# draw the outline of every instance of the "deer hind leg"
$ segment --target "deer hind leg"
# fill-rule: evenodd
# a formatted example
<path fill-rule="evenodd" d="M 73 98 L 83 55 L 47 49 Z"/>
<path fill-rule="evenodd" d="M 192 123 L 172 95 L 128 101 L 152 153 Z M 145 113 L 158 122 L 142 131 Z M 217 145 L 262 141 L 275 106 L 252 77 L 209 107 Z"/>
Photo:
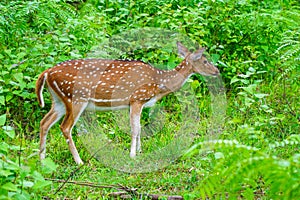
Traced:
<path fill-rule="evenodd" d="M 77 121 L 81 114 L 83 112 L 87 105 L 87 103 L 83 103 L 81 104 L 74 105 L 73 104 L 72 109 L 67 109 L 66 114 L 60 126 L 61 130 L 63 133 L 64 137 L 65 137 L 69 147 L 69 149 L 72 154 L 74 159 L 77 164 L 83 164 L 83 162 L 80 157 L 78 153 L 77 149 L 74 142 L 72 138 L 72 130 Z"/>
<path fill-rule="evenodd" d="M 45 157 L 46 155 L 46 140 L 49 129 L 59 120 L 60 120 L 65 113 L 65 109 L 63 104 L 56 102 L 58 103 L 53 102 L 52 105 L 51 109 L 44 117 L 41 121 L 40 124 L 40 158 L 42 161 Z"/>
<path fill-rule="evenodd" d="M 133 103 L 130 108 L 130 116 L 131 134 L 131 142 L 130 157 L 133 158 L 136 156 L 136 152 L 141 150 L 140 132 L 141 132 L 140 118 L 143 105 L 137 102 L 135 103 Z"/>

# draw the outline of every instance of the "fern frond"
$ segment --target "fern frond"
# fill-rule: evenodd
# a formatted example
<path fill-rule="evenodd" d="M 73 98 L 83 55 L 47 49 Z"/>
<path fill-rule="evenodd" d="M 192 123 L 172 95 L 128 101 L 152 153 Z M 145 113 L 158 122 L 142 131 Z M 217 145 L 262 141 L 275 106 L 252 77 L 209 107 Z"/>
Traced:
<path fill-rule="evenodd" d="M 279 75 L 278 80 L 279 80 L 291 73 L 296 69 L 298 64 L 297 64 L 300 60 L 300 30 L 299 28 L 296 30 L 289 30 L 284 33 L 282 41 L 279 43 L 281 44 L 277 49 L 275 53 L 275 55 L 280 55 L 279 59 L 283 62 L 283 66 L 288 66 L 284 71 L 284 72 Z"/>
<path fill-rule="evenodd" d="M 294 145 L 300 145 L 300 139 L 299 141 L 295 140 L 294 140 L 287 139 L 280 142 L 274 142 L 273 144 L 269 144 L 269 149 L 272 150 L 276 148 Z"/>
<path fill-rule="evenodd" d="M 291 45 L 299 44 L 300 42 L 298 41 L 296 41 L 291 38 L 286 38 L 282 43 L 281 41 L 282 45 L 276 50 L 275 54 L 276 54 L 280 53 L 278 52 L 287 47 L 293 46 Z"/>
<path fill-rule="evenodd" d="M 269 145 L 267 152 L 263 151 L 251 146 L 243 145 L 234 140 L 214 140 L 201 142 L 193 146 L 188 153 L 195 152 L 195 148 L 201 151 L 201 147 L 205 149 L 223 151 L 227 152 L 224 158 L 218 159 L 216 164 L 210 174 L 203 179 L 197 188 L 198 194 L 202 199 L 214 199 L 218 197 L 235 198 L 240 197 L 247 188 L 251 188 L 254 196 L 255 187 L 259 187 L 260 182 L 263 182 L 263 190 L 268 190 L 265 197 L 281 197 L 281 194 L 286 194 L 283 196 L 294 198 L 299 194 L 298 190 L 300 187 L 300 177 L 294 176 L 297 171 L 292 169 L 299 167 L 300 163 L 300 158 L 293 158 L 297 155 L 292 156 L 290 159 L 282 159 L 268 154 L 268 150 L 274 150 L 274 148 L 290 146 L 290 145 L 299 146 L 300 142 L 299 135 L 292 135 L 291 137 L 280 142 L 275 142 Z"/>
<path fill-rule="evenodd" d="M 243 149 L 249 151 L 258 151 L 259 149 L 255 147 L 245 145 L 241 144 L 236 140 L 210 140 L 206 141 L 200 142 L 194 145 L 189 149 L 186 152 L 184 156 L 185 157 L 189 157 L 196 154 L 202 153 L 208 150 L 212 150 L 218 148 L 230 148 Z"/>
<path fill-rule="evenodd" d="M 293 57 L 299 56 L 297 55 L 299 54 L 300 56 L 300 46 L 299 44 L 299 48 L 294 48 L 287 51 L 279 58 L 284 62 L 286 62 L 286 61 L 291 59 L 294 60 Z"/>

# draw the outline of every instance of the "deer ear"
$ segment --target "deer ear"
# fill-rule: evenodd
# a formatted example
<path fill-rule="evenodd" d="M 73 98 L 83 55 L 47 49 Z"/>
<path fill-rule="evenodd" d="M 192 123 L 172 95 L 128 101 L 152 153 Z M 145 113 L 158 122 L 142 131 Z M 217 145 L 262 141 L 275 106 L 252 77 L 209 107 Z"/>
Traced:
<path fill-rule="evenodd" d="M 188 49 L 181 43 L 179 42 L 177 42 L 178 54 L 183 58 L 184 58 L 190 53 Z"/>
<path fill-rule="evenodd" d="M 203 53 L 206 49 L 204 48 L 202 48 L 198 50 L 191 55 L 192 60 L 194 61 L 198 60 L 202 57 Z"/>

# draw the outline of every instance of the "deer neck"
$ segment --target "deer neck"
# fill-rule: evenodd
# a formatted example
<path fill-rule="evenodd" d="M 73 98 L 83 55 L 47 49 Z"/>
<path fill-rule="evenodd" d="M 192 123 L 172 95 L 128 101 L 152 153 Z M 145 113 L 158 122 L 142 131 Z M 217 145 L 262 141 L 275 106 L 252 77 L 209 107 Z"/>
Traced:
<path fill-rule="evenodd" d="M 176 91 L 182 87 L 182 86 L 188 79 L 192 74 L 194 74 L 193 70 L 190 64 L 185 60 L 183 60 L 175 69 L 167 71 L 163 71 L 159 80 L 160 84 L 165 88 L 171 92 L 172 92 Z"/>

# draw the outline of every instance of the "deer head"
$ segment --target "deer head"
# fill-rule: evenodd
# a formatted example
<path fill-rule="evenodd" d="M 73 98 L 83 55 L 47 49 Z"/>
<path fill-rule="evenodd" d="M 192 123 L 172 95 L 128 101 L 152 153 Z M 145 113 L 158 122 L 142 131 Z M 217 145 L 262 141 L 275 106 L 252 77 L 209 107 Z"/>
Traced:
<path fill-rule="evenodd" d="M 185 58 L 186 62 L 186 64 L 191 66 L 194 72 L 200 74 L 207 76 L 215 76 L 219 75 L 219 70 L 209 61 L 207 59 L 203 54 L 205 50 L 205 48 L 198 49 L 198 50 L 193 53 L 192 53 L 184 46 L 179 42 L 177 42 L 178 52 L 181 57 Z"/>

